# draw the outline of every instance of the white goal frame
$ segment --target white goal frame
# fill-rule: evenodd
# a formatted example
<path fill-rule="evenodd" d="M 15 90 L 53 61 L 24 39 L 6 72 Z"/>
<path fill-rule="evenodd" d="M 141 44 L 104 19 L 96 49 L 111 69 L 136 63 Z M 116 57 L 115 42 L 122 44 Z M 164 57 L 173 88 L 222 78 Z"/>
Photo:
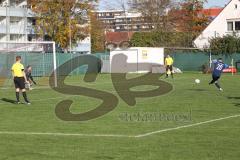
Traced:
<path fill-rule="evenodd" d="M 54 85 L 55 87 L 59 86 L 56 84 L 58 83 L 57 78 L 57 66 L 56 51 L 56 45 L 55 47 L 56 43 L 53 41 L 0 41 L 0 44 L 51 44 L 53 48 L 53 65 L 54 81 Z M 9 53 L 12 52 L 11 50 Z"/>

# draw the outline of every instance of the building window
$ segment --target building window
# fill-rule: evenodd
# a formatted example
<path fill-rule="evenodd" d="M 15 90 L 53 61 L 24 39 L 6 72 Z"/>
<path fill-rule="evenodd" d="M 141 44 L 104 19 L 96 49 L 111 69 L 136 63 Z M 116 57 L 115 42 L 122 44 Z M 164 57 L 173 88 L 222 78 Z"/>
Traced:
<path fill-rule="evenodd" d="M 23 18 L 17 17 L 10 17 L 10 24 L 18 24 L 22 19 Z"/>
<path fill-rule="evenodd" d="M 227 30 L 229 31 L 233 31 L 233 22 L 227 22 Z"/>
<path fill-rule="evenodd" d="M 237 3 L 236 5 L 235 3 L 235 9 L 239 8 L 238 7 Z"/>
<path fill-rule="evenodd" d="M 21 36 L 22 35 L 11 34 L 10 36 L 10 40 L 13 41 L 17 41 Z"/>
<path fill-rule="evenodd" d="M 121 19 L 116 19 L 117 24 L 119 22 L 123 22 L 123 20 Z"/>
<path fill-rule="evenodd" d="M 0 39 L 4 38 L 6 36 L 4 34 L 0 34 Z"/>
<path fill-rule="evenodd" d="M 33 19 L 32 21 L 32 25 L 35 26 L 36 24 L 36 19 Z"/>
<path fill-rule="evenodd" d="M 240 21 L 236 21 L 235 24 L 235 29 L 236 31 L 240 31 Z"/>

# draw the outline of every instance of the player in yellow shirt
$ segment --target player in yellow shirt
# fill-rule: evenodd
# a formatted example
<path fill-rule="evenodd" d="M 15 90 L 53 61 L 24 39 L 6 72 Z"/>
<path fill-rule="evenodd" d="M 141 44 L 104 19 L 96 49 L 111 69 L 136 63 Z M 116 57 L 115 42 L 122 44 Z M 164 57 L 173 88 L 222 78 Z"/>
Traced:
<path fill-rule="evenodd" d="M 24 99 L 26 103 L 26 104 L 30 104 L 29 100 L 28 100 L 25 87 L 25 83 L 28 83 L 24 70 L 24 66 L 21 63 L 21 56 L 17 56 L 16 58 L 16 62 L 13 65 L 11 71 L 12 69 L 12 73 L 14 81 L 16 91 L 16 95 L 17 103 L 20 104 L 19 97 L 19 93 L 21 90 Z"/>
<path fill-rule="evenodd" d="M 166 75 L 166 77 L 167 79 L 170 71 L 172 77 L 173 79 L 173 65 L 174 61 L 170 55 L 167 55 L 167 57 L 165 59 Z"/>

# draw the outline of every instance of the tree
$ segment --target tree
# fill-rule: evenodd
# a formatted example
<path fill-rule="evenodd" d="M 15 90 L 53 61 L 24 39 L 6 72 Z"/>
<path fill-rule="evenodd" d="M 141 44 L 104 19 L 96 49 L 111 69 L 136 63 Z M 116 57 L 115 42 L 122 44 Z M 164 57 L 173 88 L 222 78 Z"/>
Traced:
<path fill-rule="evenodd" d="M 129 4 L 131 9 L 140 12 L 147 22 L 152 25 L 155 30 L 170 31 L 174 28 L 173 27 L 172 23 L 174 22 L 173 19 L 175 17 L 169 17 L 168 12 L 174 5 L 172 1 L 173 0 L 130 0 Z"/>
<path fill-rule="evenodd" d="M 177 22 L 178 30 L 183 32 L 187 32 L 195 35 L 196 36 L 202 32 L 207 26 L 209 22 L 209 18 L 208 16 L 203 14 L 203 11 L 202 13 L 204 3 L 208 1 L 204 0 L 183 0 L 180 5 L 181 7 L 179 8 L 181 9 L 176 12 L 178 16 L 179 17 Z"/>
<path fill-rule="evenodd" d="M 60 47 L 64 49 L 68 49 L 70 44 L 69 42 L 71 39 L 72 45 L 76 44 L 79 40 L 83 40 L 85 38 L 89 35 L 89 26 L 85 24 L 87 24 L 88 20 L 88 16 L 92 8 L 91 2 L 95 2 L 98 0 L 28 0 L 28 5 L 36 15 L 36 28 L 35 26 L 36 33 L 43 37 L 47 36 L 51 40 L 55 41 Z"/>
<path fill-rule="evenodd" d="M 96 14 L 92 13 L 91 13 L 90 17 L 91 23 L 90 22 L 91 28 L 91 47 L 92 47 L 91 49 L 93 53 L 99 52 L 100 51 L 104 51 L 105 47 L 105 41 L 104 26 L 102 22 L 97 19 Z"/>

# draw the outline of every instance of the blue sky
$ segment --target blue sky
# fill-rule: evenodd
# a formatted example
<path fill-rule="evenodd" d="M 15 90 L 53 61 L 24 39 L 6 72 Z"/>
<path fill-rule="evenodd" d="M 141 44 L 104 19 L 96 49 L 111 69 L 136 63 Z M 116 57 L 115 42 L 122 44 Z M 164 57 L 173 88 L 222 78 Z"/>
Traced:
<path fill-rule="evenodd" d="M 120 8 L 119 5 L 120 3 L 121 5 L 121 1 L 127 1 L 125 0 L 99 0 L 100 2 L 100 8 L 103 9 L 111 9 L 116 8 L 114 9 Z M 208 3 L 205 4 L 205 8 L 208 8 L 214 6 L 222 6 L 222 7 L 230 1 L 231 0 L 208 0 Z"/>
<path fill-rule="evenodd" d="M 208 7 L 217 6 L 223 6 L 229 2 L 231 0 L 208 0 L 208 3 L 205 4 L 205 7 L 210 8 Z"/>

